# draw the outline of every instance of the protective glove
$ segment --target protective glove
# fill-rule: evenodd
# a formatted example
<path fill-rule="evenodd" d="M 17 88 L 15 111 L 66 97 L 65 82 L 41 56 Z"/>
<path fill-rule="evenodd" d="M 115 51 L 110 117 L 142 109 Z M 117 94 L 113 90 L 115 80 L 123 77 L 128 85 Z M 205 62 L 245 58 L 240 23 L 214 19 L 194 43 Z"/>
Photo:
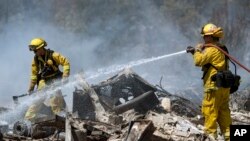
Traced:
<path fill-rule="evenodd" d="M 194 54 L 195 50 L 195 48 L 191 46 L 188 46 L 186 50 L 187 54 L 188 53 Z"/>
<path fill-rule="evenodd" d="M 200 43 L 198 43 L 195 47 L 196 50 L 201 52 L 202 51 L 204 50 L 204 44 Z"/>

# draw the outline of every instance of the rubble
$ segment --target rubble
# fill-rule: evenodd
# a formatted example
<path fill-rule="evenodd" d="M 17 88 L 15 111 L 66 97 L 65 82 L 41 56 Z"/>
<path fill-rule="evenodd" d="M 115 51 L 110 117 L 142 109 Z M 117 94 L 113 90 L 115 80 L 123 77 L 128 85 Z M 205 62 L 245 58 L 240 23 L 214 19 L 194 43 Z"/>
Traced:
<path fill-rule="evenodd" d="M 13 129 L 13 132 L 4 132 L 3 139 L 7 141 L 24 140 L 37 140 L 78 141 L 94 141 L 98 140 L 105 141 L 144 141 L 148 140 L 155 141 L 175 141 L 184 140 L 188 141 L 199 140 L 209 141 L 212 140 L 203 133 L 203 123 L 200 111 L 200 105 L 179 96 L 173 95 L 166 91 L 160 86 L 153 86 L 131 70 L 124 70 L 116 75 L 96 85 L 89 85 L 80 74 L 79 78 L 80 86 L 76 87 L 73 93 L 73 103 L 72 112 L 67 112 L 64 117 L 58 115 L 38 118 L 34 123 L 26 123 L 23 121 L 16 122 Z M 250 124 L 250 114 L 245 105 L 233 103 L 239 107 L 232 111 L 233 124 Z"/>
<path fill-rule="evenodd" d="M 250 87 L 248 87 L 240 91 L 238 91 L 230 95 L 230 106 L 232 111 L 248 111 L 249 113 L 250 109 Z"/>
<path fill-rule="evenodd" d="M 102 82 L 98 85 L 91 86 L 93 87 L 93 88 L 100 98 L 102 103 L 103 103 L 105 110 L 113 111 L 117 113 L 117 114 L 122 113 L 128 110 L 132 107 L 138 112 L 143 113 L 144 113 L 156 106 L 159 102 L 159 101 L 155 94 L 156 88 L 147 82 L 142 78 L 138 75 L 133 72 L 129 69 L 125 69 L 124 71 L 114 76 L 107 80 Z"/>

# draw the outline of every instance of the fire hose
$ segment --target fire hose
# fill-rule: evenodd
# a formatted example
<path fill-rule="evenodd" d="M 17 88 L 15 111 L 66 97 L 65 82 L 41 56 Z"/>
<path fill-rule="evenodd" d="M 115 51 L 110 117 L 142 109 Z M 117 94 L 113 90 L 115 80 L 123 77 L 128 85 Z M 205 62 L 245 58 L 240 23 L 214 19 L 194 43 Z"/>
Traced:
<path fill-rule="evenodd" d="M 239 65 L 241 67 L 250 73 L 250 69 L 249 69 L 238 61 L 232 56 L 230 55 L 225 51 L 219 47 L 215 45 L 209 44 L 209 46 L 212 46 L 216 48 L 222 52 L 233 61 Z"/>

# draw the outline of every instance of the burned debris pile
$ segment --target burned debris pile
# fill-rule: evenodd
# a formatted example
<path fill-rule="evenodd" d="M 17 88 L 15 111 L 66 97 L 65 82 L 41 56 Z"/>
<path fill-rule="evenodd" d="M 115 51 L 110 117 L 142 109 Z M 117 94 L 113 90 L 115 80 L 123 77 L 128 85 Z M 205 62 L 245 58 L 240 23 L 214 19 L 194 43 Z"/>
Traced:
<path fill-rule="evenodd" d="M 249 112 L 250 110 L 250 87 L 248 87 L 244 89 L 231 95 L 230 100 L 231 98 L 230 105 L 232 110 L 235 111 L 239 111 L 244 110 Z"/>
<path fill-rule="evenodd" d="M 98 140 L 103 141 L 164 141 L 187 140 L 211 140 L 203 132 L 202 120 L 199 105 L 179 96 L 173 95 L 168 92 L 161 87 L 152 85 L 131 70 L 127 69 L 110 78 L 96 85 L 89 85 L 80 74 L 79 77 L 80 86 L 76 87 L 73 93 L 73 104 L 71 112 L 66 112 L 64 116 L 50 116 L 38 118 L 34 123 L 18 122 L 14 123 L 13 132 L 4 132 L 2 137 L 0 139 L 9 140 L 47 140 L 86 141 L 94 141 Z M 246 113 L 244 119 L 246 122 L 250 123 L 249 117 L 250 117 L 249 113 Z"/>

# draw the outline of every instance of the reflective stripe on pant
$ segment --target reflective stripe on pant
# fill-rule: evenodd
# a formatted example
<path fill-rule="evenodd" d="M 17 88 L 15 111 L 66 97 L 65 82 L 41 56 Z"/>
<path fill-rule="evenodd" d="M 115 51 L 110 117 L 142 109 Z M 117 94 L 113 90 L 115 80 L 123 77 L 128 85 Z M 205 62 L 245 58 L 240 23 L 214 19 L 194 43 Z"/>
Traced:
<path fill-rule="evenodd" d="M 229 89 L 221 88 L 217 89 L 219 90 L 213 90 L 209 92 L 205 92 L 204 97 L 202 103 L 202 113 L 205 119 L 204 128 L 205 132 L 210 135 L 213 135 L 216 139 L 217 135 L 217 123 L 218 123 L 222 133 L 225 135 L 227 135 L 229 138 L 231 119 L 230 115 L 229 102 Z"/>

